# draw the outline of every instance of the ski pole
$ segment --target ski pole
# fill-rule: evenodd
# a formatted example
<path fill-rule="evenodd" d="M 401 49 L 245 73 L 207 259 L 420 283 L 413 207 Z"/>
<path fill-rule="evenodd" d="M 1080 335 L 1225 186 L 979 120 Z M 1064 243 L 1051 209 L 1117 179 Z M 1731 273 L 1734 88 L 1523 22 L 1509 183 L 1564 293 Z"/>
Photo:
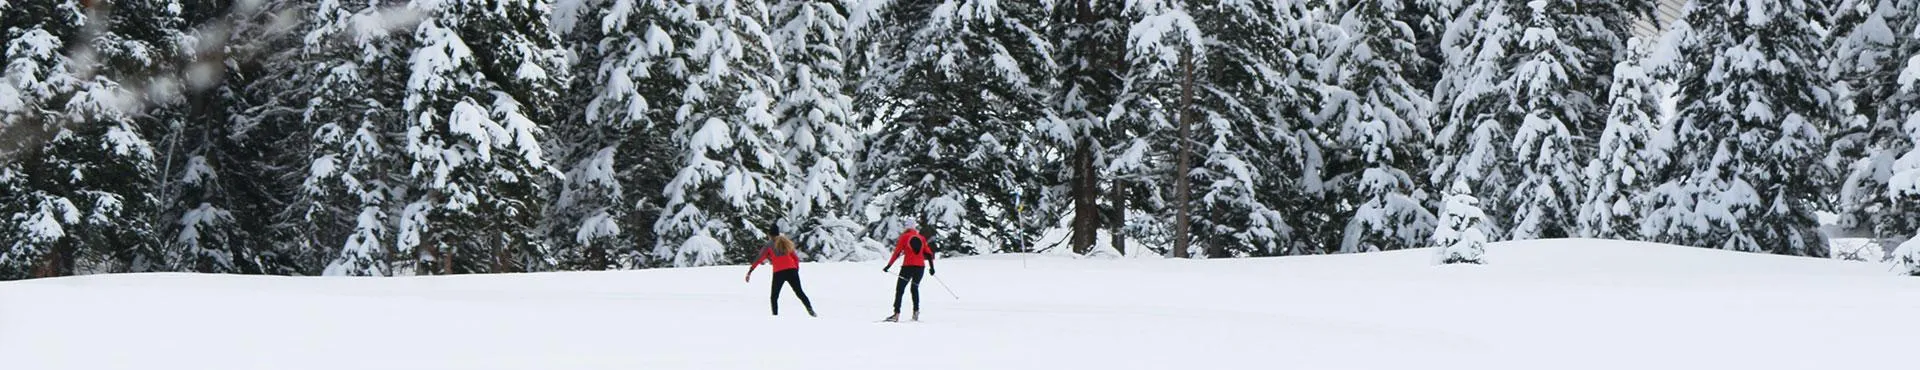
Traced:
<path fill-rule="evenodd" d="M 1015 194 L 1015 208 L 1016 220 L 1014 237 L 1018 239 L 1018 244 L 1021 251 L 1022 269 L 1028 268 L 1028 254 L 1030 254 L 1024 239 L 1020 234 L 1020 230 L 1024 227 L 1024 220 L 1023 216 L 1024 208 L 1024 204 L 1020 201 L 1022 192 L 1016 189 Z"/>
<path fill-rule="evenodd" d="M 942 280 L 935 275 L 932 275 L 938 284 L 942 286 L 942 288 L 948 292 L 954 299 L 959 300 L 959 297 L 955 294 L 953 292 Z"/>

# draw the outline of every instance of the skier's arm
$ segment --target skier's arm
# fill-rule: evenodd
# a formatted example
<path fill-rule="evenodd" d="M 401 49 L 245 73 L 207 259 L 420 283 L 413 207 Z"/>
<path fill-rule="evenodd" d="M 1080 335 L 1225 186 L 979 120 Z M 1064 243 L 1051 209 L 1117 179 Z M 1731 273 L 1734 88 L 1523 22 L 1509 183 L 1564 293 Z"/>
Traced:
<path fill-rule="evenodd" d="M 755 261 L 751 264 L 747 273 L 750 279 L 751 274 L 757 269 L 757 266 L 765 262 L 769 259 L 770 255 L 770 249 L 763 249 L 763 250 Z"/>
<path fill-rule="evenodd" d="M 897 260 L 902 256 L 904 249 L 897 245 L 893 250 L 890 256 L 886 265 L 890 268 L 894 263 Z"/>

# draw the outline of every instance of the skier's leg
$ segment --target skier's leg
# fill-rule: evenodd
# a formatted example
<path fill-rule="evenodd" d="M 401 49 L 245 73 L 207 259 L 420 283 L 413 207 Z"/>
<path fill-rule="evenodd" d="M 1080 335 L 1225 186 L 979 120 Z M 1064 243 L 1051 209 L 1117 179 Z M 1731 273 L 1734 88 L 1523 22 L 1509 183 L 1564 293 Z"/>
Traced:
<path fill-rule="evenodd" d="M 809 299 L 803 290 L 797 270 L 788 270 L 793 272 L 788 282 L 793 291 L 803 304 L 803 305 L 811 316 L 813 312 Z"/>
<path fill-rule="evenodd" d="M 779 272 L 773 273 L 773 275 L 770 299 L 770 305 L 773 315 L 778 315 L 778 303 L 784 280 L 784 276 Z"/>
<path fill-rule="evenodd" d="M 893 304 L 893 310 L 896 315 L 900 312 L 903 296 L 909 283 L 907 268 L 903 267 L 900 272 L 899 277 L 896 282 L 896 289 Z"/>
<path fill-rule="evenodd" d="M 916 314 L 920 309 L 920 303 L 921 299 L 919 289 L 922 278 L 924 275 L 923 268 L 914 267 L 911 279 L 911 290 L 913 307 Z"/>

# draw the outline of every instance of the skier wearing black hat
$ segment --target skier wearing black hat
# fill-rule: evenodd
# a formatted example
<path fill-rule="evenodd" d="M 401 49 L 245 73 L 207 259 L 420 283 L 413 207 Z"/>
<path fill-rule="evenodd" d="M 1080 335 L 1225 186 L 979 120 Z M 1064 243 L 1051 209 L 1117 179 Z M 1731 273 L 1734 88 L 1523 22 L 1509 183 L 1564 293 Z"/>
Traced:
<path fill-rule="evenodd" d="M 771 261 L 774 270 L 771 291 L 770 303 L 773 315 L 779 315 L 778 303 L 783 284 L 790 285 L 794 293 L 800 300 L 810 316 L 817 316 L 802 288 L 798 271 L 799 255 L 794 242 L 781 233 L 780 229 L 777 224 L 773 229 L 773 245 L 762 250 L 758 258 L 750 267 L 745 280 L 750 282 L 753 271 L 762 263 Z"/>

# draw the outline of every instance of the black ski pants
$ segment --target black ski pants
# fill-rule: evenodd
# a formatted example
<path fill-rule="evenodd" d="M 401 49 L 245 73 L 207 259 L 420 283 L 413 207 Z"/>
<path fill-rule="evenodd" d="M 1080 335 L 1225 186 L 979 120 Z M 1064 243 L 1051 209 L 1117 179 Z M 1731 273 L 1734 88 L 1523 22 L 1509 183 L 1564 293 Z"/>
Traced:
<path fill-rule="evenodd" d="M 774 271 L 770 301 L 773 315 L 778 315 L 779 309 L 778 305 L 783 284 L 790 285 L 793 291 L 809 312 L 813 311 L 809 300 L 802 288 L 797 267 L 796 269 Z"/>
<path fill-rule="evenodd" d="M 912 300 L 914 311 L 918 313 L 920 306 L 920 300 L 919 287 L 926 268 L 919 266 L 902 266 L 899 272 L 899 278 L 896 283 L 896 292 L 893 307 L 895 315 L 901 312 L 903 295 L 911 288 Z"/>

